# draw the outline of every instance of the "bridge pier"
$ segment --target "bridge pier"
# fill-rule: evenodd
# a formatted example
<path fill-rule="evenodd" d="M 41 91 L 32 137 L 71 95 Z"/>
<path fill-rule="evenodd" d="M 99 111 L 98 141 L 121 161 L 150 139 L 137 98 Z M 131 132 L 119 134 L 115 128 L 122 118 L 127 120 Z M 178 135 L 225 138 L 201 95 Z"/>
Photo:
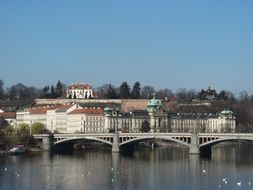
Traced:
<path fill-rule="evenodd" d="M 113 136 L 113 141 L 112 152 L 114 153 L 118 153 L 119 151 L 119 134 L 118 133 L 114 133 Z"/>
<path fill-rule="evenodd" d="M 199 154 L 200 152 L 199 146 L 198 143 L 198 135 L 196 134 L 192 134 L 191 137 L 191 141 L 189 153 L 192 154 Z"/>
<path fill-rule="evenodd" d="M 54 137 L 52 134 L 43 134 L 42 139 L 43 150 L 46 151 L 50 151 L 52 150 L 54 146 L 54 141 L 53 143 Z"/>

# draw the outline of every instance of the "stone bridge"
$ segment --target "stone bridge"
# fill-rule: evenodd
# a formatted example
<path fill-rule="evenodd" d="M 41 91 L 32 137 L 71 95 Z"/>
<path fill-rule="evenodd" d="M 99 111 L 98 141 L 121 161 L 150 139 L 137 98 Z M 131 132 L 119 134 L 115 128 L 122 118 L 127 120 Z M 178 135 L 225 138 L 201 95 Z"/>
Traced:
<path fill-rule="evenodd" d="M 119 152 L 121 146 L 136 143 L 144 140 L 151 139 L 159 139 L 168 141 L 176 143 L 189 147 L 189 154 L 199 154 L 200 152 L 211 153 L 211 147 L 216 144 L 223 142 L 230 141 L 246 140 L 253 141 L 253 134 L 231 133 L 197 133 L 199 134 L 191 133 L 100 133 L 98 134 L 54 134 L 50 135 L 46 134 L 41 134 L 33 135 L 35 139 L 42 139 L 43 146 L 44 150 L 50 150 L 52 146 L 56 146 L 62 144 L 74 143 L 80 140 L 88 140 L 100 142 L 107 144 L 112 146 L 112 152 Z"/>

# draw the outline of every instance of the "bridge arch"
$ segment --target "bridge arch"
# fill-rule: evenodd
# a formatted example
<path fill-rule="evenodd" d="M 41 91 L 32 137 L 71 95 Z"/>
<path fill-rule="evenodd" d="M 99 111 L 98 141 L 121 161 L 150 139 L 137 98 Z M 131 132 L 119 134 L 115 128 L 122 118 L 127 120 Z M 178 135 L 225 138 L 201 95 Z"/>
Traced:
<path fill-rule="evenodd" d="M 92 137 L 79 137 L 77 138 L 67 138 L 60 140 L 54 142 L 54 145 L 57 145 L 69 143 L 72 144 L 70 143 L 74 143 L 81 140 L 87 140 L 97 142 L 101 142 L 105 144 L 111 145 L 112 147 L 113 143 L 111 142 L 103 139 Z"/>
<path fill-rule="evenodd" d="M 153 139 L 157 139 L 164 140 L 177 143 L 177 144 L 182 145 L 189 147 L 190 147 L 190 143 L 189 145 L 188 143 L 177 139 L 166 137 L 153 137 L 149 136 L 151 137 L 138 137 L 127 140 L 120 143 L 119 146 L 121 146 L 125 145 L 139 142 L 143 140 Z"/>
<path fill-rule="evenodd" d="M 213 140 L 203 143 L 198 146 L 201 148 L 207 146 L 212 146 L 223 142 L 234 141 L 245 140 L 249 141 L 253 141 L 253 139 L 251 138 L 240 138 L 234 137 L 230 137 L 228 138 L 221 138 Z"/>
<path fill-rule="evenodd" d="M 220 143 L 225 142 L 233 142 L 241 140 L 253 141 L 253 139 L 251 138 L 243 138 L 233 137 L 230 137 L 226 138 L 221 138 L 213 140 L 200 144 L 199 147 L 200 151 L 205 154 L 210 155 L 212 154 L 212 146 L 213 146 Z"/>

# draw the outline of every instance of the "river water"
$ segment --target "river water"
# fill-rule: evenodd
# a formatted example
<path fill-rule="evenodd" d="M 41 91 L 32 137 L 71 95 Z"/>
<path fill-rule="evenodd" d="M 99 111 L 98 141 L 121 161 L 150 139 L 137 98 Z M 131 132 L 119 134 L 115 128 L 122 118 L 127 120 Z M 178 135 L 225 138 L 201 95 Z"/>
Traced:
<path fill-rule="evenodd" d="M 75 151 L 71 153 L 58 154 L 45 152 L 39 153 L 31 153 L 19 156 L 0 156 L 0 190 L 70 190 L 74 189 L 95 190 L 123 190 L 127 189 L 146 190 L 170 190 L 210 189 L 253 189 L 253 144 L 245 143 L 238 143 L 236 144 L 223 144 L 214 147 L 212 156 L 208 158 L 197 155 L 189 155 L 187 148 L 174 146 L 149 148 L 139 148 L 128 154 L 124 154 L 111 153 L 110 150 L 95 150 Z"/>

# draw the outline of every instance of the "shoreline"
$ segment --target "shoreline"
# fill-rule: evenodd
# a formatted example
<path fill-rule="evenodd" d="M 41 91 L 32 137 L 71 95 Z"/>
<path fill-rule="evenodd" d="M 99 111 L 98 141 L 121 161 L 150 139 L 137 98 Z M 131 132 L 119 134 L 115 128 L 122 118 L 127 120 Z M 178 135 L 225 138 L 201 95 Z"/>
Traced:
<path fill-rule="evenodd" d="M 34 148 L 27 148 L 25 153 L 34 152 L 41 152 L 44 150 L 40 148 L 36 148 L 32 147 Z M 9 153 L 9 151 L 1 150 L 0 151 L 0 156 L 8 155 Z"/>

